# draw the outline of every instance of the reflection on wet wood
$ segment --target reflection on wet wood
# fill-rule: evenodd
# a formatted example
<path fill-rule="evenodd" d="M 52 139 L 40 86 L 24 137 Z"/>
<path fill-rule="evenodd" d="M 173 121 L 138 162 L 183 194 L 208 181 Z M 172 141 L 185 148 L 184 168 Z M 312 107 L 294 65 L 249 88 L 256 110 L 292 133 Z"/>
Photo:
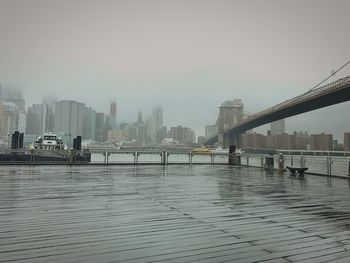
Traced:
<path fill-rule="evenodd" d="M 0 262 L 162 262 L 350 262 L 350 192 L 347 180 L 310 176 L 302 178 L 279 174 L 254 168 L 237 168 L 225 166 L 203 166 L 176 166 L 162 167 L 158 166 L 88 167 L 7 167 L 0 171 Z"/>

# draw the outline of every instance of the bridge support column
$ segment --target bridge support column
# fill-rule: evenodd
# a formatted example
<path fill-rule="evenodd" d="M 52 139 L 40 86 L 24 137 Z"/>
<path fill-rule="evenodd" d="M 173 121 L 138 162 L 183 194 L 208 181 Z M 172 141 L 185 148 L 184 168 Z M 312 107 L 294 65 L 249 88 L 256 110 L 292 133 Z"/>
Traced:
<path fill-rule="evenodd" d="M 240 146 L 240 135 L 238 134 L 231 135 L 226 133 L 220 133 L 222 134 L 218 134 L 218 143 L 221 148 L 229 148 L 230 145 L 236 145 L 237 148 L 241 147 Z"/>

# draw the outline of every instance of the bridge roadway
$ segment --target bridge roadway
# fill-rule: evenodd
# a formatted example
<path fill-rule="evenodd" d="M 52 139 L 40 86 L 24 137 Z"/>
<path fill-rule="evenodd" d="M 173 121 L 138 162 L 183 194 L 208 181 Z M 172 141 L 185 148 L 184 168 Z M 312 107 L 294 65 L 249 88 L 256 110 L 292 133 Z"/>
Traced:
<path fill-rule="evenodd" d="M 195 166 L 124 166 L 120 167 L 82 166 L 71 167 L 53 166 L 10 166 L 0 170 L 0 262 L 66 263 L 79 262 L 131 262 L 135 263 L 158 262 L 174 263 L 185 262 L 252 262 L 350 263 L 350 198 L 348 180 L 317 176 L 293 177 L 287 174 L 283 175 L 257 168 L 235 168 L 227 166 Z"/>
<path fill-rule="evenodd" d="M 231 144 L 236 144 L 235 139 L 242 133 L 253 128 L 278 120 L 329 106 L 344 102 L 350 100 L 350 76 L 348 76 L 328 84 L 316 89 L 312 90 L 262 111 L 255 114 L 249 117 L 230 129 L 224 132 L 226 139 L 225 147 Z M 212 145 L 218 141 L 218 134 L 207 140 L 206 145 Z"/>

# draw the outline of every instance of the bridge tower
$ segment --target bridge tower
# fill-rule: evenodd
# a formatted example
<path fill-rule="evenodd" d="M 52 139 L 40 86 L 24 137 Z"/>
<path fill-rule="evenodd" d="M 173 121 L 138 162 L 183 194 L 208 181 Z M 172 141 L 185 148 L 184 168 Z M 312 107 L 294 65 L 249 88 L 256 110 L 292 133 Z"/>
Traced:
<path fill-rule="evenodd" d="M 244 117 L 243 108 L 244 106 L 240 99 L 235 99 L 233 100 L 228 100 L 223 103 L 219 108 L 219 116 L 217 121 L 218 133 L 218 143 L 220 147 L 224 148 L 228 148 L 231 144 L 239 145 L 239 135 L 230 135 L 226 132 L 230 129 L 235 125 L 242 121 Z"/>

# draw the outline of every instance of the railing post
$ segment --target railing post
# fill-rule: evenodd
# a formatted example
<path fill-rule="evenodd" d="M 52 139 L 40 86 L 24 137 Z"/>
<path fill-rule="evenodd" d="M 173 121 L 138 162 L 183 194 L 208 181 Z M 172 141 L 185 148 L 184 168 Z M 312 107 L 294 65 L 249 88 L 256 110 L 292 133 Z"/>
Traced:
<path fill-rule="evenodd" d="M 332 173 L 332 163 L 333 163 L 330 156 L 327 156 L 327 175 L 331 175 Z"/>
<path fill-rule="evenodd" d="M 291 155 L 291 165 L 293 168 L 294 162 L 293 155 Z"/>
<path fill-rule="evenodd" d="M 246 157 L 246 165 L 249 166 L 249 154 L 247 152 Z"/>
<path fill-rule="evenodd" d="M 303 155 L 301 155 L 300 160 L 301 169 L 302 168 L 306 167 L 305 166 L 305 161 L 306 163 L 305 156 Z"/>
<path fill-rule="evenodd" d="M 188 153 L 189 159 L 189 164 L 192 165 L 192 153 L 190 153 L 192 152 Z"/>
<path fill-rule="evenodd" d="M 261 158 L 260 162 L 261 160 L 261 168 L 265 167 L 264 166 L 264 156 L 261 154 L 260 158 Z"/>
<path fill-rule="evenodd" d="M 210 154 L 211 160 L 211 164 L 214 164 L 214 153 L 212 153 Z"/>
<path fill-rule="evenodd" d="M 138 158 L 139 154 L 138 151 L 136 151 L 133 153 L 134 159 L 134 165 L 137 165 L 138 163 Z"/>
<path fill-rule="evenodd" d="M 108 150 L 107 149 L 105 155 L 106 153 L 106 165 L 108 165 L 109 161 L 109 156 L 110 154 Z"/>
<path fill-rule="evenodd" d="M 161 165 L 166 165 L 167 163 L 168 152 L 166 151 L 162 151 L 160 155 L 161 157 Z"/>

